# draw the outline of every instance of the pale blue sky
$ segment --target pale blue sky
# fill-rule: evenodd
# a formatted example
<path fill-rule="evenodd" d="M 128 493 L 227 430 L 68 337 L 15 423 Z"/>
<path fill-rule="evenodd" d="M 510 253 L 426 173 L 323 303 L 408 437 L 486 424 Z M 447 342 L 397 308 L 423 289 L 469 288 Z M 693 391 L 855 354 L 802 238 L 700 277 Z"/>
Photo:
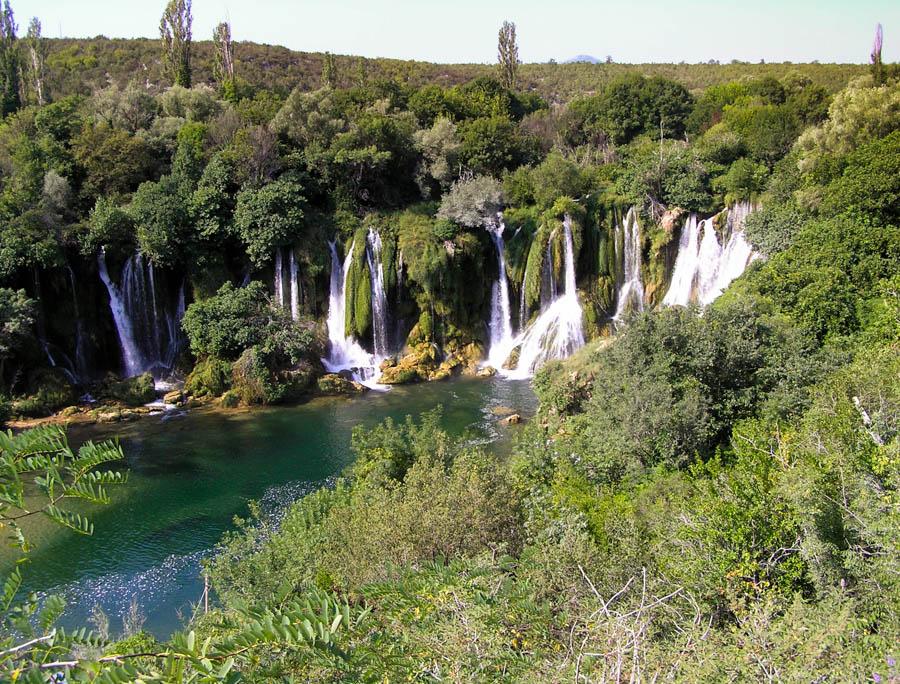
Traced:
<path fill-rule="evenodd" d="M 194 39 L 208 39 L 216 22 L 228 16 L 236 39 L 284 45 L 293 49 L 444 62 L 491 62 L 495 59 L 496 31 L 504 18 L 517 22 L 521 57 L 525 62 L 567 59 L 578 54 L 610 55 L 619 62 L 740 60 L 867 62 L 876 21 L 885 25 L 884 61 L 900 60 L 900 0 L 453 0 L 441 2 L 430 0 L 193 0 Z M 87 37 L 101 34 L 112 37 L 156 37 L 164 0 L 11 0 L 22 33 L 31 15 L 40 17 L 47 36 Z"/>

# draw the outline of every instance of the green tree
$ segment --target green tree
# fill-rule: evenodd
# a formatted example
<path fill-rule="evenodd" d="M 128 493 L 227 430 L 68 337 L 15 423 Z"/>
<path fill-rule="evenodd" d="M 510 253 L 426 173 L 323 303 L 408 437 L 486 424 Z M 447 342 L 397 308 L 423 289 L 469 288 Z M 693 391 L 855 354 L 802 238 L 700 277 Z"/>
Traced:
<path fill-rule="evenodd" d="M 163 59 L 166 74 L 173 85 L 190 88 L 192 79 L 191 68 L 191 31 L 192 19 L 191 8 L 192 0 L 170 0 L 166 6 L 160 22 L 160 33 L 164 52 Z"/>
<path fill-rule="evenodd" d="M 199 357 L 213 357 L 225 360 L 235 360 L 243 350 L 261 342 L 267 324 L 269 303 L 265 284 L 255 281 L 239 289 L 229 282 L 225 283 L 214 296 L 191 304 L 185 313 L 182 325 L 190 343 L 192 352 Z"/>
<path fill-rule="evenodd" d="M 517 78 L 519 63 L 519 55 L 516 34 L 516 24 L 505 20 L 499 29 L 498 42 L 498 64 L 501 84 L 508 90 L 515 90 L 517 83 Z"/>
<path fill-rule="evenodd" d="M 321 87 L 333 88 L 336 87 L 337 81 L 337 72 L 334 57 L 331 53 L 326 51 L 323 58 L 321 80 Z"/>
<path fill-rule="evenodd" d="M 19 109 L 21 105 L 20 92 L 20 75 L 21 71 L 20 58 L 17 41 L 17 28 L 9 0 L 5 0 L 0 17 L 0 113 L 4 116 Z"/>
<path fill-rule="evenodd" d="M 32 327 L 34 320 L 36 302 L 28 298 L 24 290 L 13 290 L 6 288 L 0 288 L 0 388 L 5 387 L 5 364 L 21 347 L 32 335 Z"/>
<path fill-rule="evenodd" d="M 38 18 L 34 17 L 29 24 L 25 41 L 28 51 L 27 71 L 29 79 L 29 84 L 33 91 L 35 104 L 42 107 L 48 99 L 45 84 L 45 63 L 48 51 L 48 43 L 42 36 L 42 30 L 41 23 Z"/>
<path fill-rule="evenodd" d="M 275 249 L 292 243 L 299 238 L 305 223 L 306 202 L 303 192 L 303 188 L 298 182 L 286 178 L 282 178 L 257 188 L 244 189 L 238 196 L 234 217 L 235 227 L 244 244 L 251 262 L 257 267 L 261 267 L 272 259 Z"/>

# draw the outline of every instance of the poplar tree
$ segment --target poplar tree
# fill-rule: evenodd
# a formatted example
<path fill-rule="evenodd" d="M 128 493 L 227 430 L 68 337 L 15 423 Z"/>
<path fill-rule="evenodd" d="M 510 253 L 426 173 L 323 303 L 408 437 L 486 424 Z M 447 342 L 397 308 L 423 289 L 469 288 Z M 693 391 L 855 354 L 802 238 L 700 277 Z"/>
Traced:
<path fill-rule="evenodd" d="M 231 28 L 229 22 L 221 22 L 216 27 L 213 34 L 213 39 L 215 47 L 215 58 L 214 75 L 225 98 L 233 101 L 236 95 L 235 88 L 234 58 Z"/>
<path fill-rule="evenodd" d="M 879 86 L 884 84 L 884 72 L 882 58 L 883 34 L 883 29 L 881 23 L 877 23 L 876 29 L 871 56 L 870 55 L 874 85 Z"/>
<path fill-rule="evenodd" d="M 17 43 L 17 28 L 9 0 L 5 0 L 2 12 L 0 12 L 0 113 L 4 116 L 19 109 L 21 104 L 20 93 L 20 62 Z"/>
<path fill-rule="evenodd" d="M 517 83 L 517 74 L 519 62 L 518 46 L 516 40 L 516 28 L 515 23 L 504 21 L 499 31 L 498 44 L 498 63 L 501 85 L 510 90 L 514 90 Z"/>
<path fill-rule="evenodd" d="M 190 62 L 192 17 L 191 12 L 191 0 L 170 0 L 166 7 L 160 23 L 160 31 L 164 52 L 164 65 L 165 73 L 174 85 L 182 86 L 187 88 L 191 88 L 191 66 Z"/>
<path fill-rule="evenodd" d="M 328 87 L 333 88 L 336 86 L 337 76 L 336 67 L 334 57 L 330 52 L 325 52 L 323 61 L 321 83 L 322 87 Z"/>
<path fill-rule="evenodd" d="M 45 105 L 46 97 L 44 81 L 45 69 L 45 63 L 47 52 L 47 41 L 42 35 L 42 27 L 39 19 L 35 16 L 30 22 L 26 38 L 26 42 L 28 49 L 28 59 L 27 70 L 36 103 L 40 106 Z"/>

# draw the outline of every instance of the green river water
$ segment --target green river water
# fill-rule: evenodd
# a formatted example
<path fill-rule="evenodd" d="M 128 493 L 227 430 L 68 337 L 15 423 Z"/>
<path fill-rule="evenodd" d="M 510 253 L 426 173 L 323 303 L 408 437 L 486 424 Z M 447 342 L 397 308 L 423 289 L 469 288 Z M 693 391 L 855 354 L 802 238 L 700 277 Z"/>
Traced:
<path fill-rule="evenodd" d="M 121 617 L 135 600 L 146 619 L 145 628 L 160 638 L 167 637 L 202 594 L 200 564 L 238 515 L 246 514 L 248 500 L 259 500 L 265 514 L 275 514 L 294 500 L 338 475 L 352 460 L 350 437 L 355 425 L 372 426 L 390 416 L 398 419 L 443 405 L 443 427 L 455 435 L 470 431 L 473 438 L 501 454 L 516 428 L 501 428 L 491 410 L 502 405 L 528 416 L 534 412 L 536 400 L 528 382 L 499 379 L 484 380 L 467 379 L 397 388 L 352 399 L 317 399 L 303 405 L 229 412 L 207 411 L 168 414 L 106 429 L 71 429 L 71 443 L 119 435 L 125 453 L 129 479 L 126 485 L 111 489 L 112 504 L 89 510 L 96 529 L 93 537 L 82 537 L 39 521 L 27 530 L 37 549 L 25 571 L 26 589 L 63 595 L 69 605 L 61 623 L 67 626 L 83 625 L 96 605 L 109 615 L 113 632 L 121 629 Z M 7 570 L 9 557 L 0 555 L 0 565 Z"/>

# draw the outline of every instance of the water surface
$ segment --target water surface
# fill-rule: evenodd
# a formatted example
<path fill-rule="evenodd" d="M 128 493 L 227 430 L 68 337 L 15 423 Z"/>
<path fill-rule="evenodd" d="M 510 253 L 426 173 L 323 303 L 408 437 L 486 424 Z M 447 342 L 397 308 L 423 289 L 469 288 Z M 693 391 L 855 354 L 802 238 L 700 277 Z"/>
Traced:
<path fill-rule="evenodd" d="M 26 571 L 27 589 L 63 594 L 69 605 L 62 622 L 65 626 L 83 625 L 96 605 L 109 615 L 113 631 L 121 629 L 121 618 L 134 599 L 146 618 L 145 628 L 161 638 L 167 637 L 202 594 L 201 561 L 231 526 L 235 515 L 246 515 L 248 500 L 259 500 L 264 512 L 275 513 L 300 496 L 324 484 L 351 463 L 350 436 L 355 425 L 373 426 L 389 416 L 398 419 L 443 405 L 443 427 L 455 435 L 469 431 L 474 439 L 502 452 L 515 428 L 501 428 L 491 410 L 499 406 L 510 407 L 526 416 L 533 413 L 536 401 L 527 381 L 465 379 L 397 388 L 352 399 L 318 399 L 299 406 L 235 411 L 197 411 L 182 415 L 169 415 L 111 427 L 71 429 L 71 442 L 120 435 L 129 474 L 128 484 L 110 489 L 112 504 L 88 511 L 96 527 L 93 537 L 82 537 L 37 519 L 27 531 L 37 548 Z M 8 569 L 8 556 L 0 556 L 0 565 Z"/>

